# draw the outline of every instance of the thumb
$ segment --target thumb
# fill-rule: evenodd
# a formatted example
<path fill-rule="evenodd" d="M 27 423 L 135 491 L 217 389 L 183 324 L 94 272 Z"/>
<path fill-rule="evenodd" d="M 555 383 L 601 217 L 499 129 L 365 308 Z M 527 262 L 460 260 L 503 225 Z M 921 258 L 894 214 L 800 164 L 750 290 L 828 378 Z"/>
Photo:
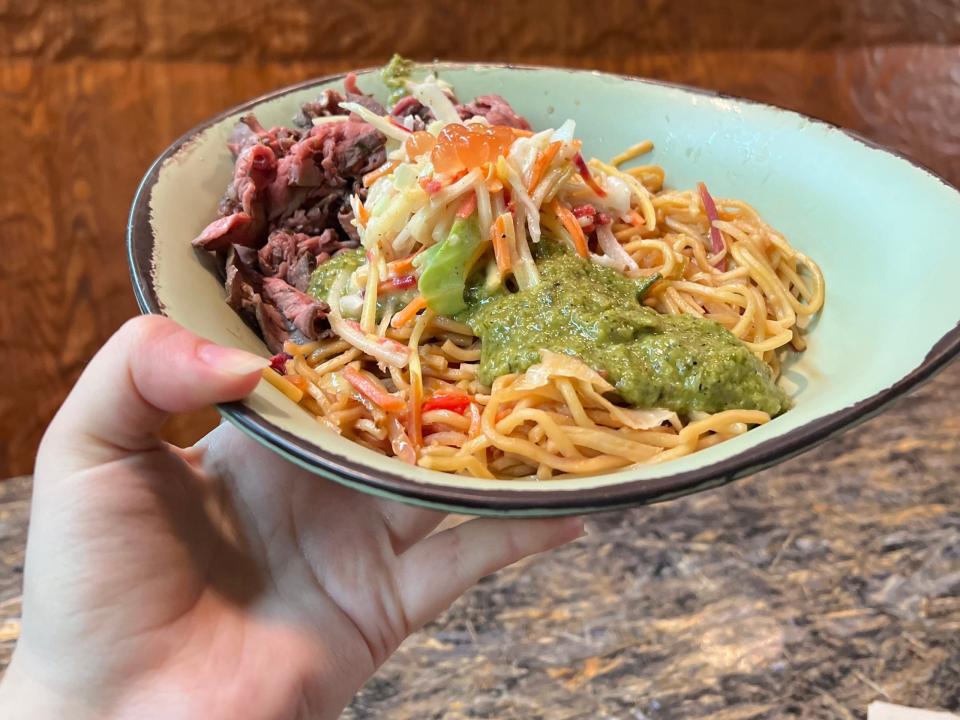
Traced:
<path fill-rule="evenodd" d="M 241 350 L 219 346 L 197 336 L 163 316 L 151 315 L 132 319 L 123 325 L 91 360 L 48 428 L 38 453 L 37 474 L 43 476 L 42 466 L 54 465 L 55 474 L 77 471 L 158 446 L 157 432 L 169 413 L 194 411 L 214 403 L 240 399 L 252 391 L 270 361 Z"/>

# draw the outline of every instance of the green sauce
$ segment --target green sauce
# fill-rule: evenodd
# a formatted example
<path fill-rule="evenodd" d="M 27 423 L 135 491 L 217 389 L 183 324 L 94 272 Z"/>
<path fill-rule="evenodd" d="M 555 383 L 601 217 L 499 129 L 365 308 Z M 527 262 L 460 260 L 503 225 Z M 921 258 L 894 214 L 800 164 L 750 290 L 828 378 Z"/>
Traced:
<path fill-rule="evenodd" d="M 362 247 L 354 249 L 342 250 L 326 261 L 318 265 L 311 276 L 307 291 L 308 294 L 320 300 L 327 301 L 329 293 L 338 278 L 343 271 L 353 272 L 365 262 L 365 253 Z"/>
<path fill-rule="evenodd" d="M 384 84 L 390 91 L 388 98 L 388 106 L 392 107 L 399 100 L 408 94 L 406 84 L 412 71 L 414 63 L 398 54 L 394 54 L 390 61 L 381 71 L 381 77 Z"/>
<path fill-rule="evenodd" d="M 769 368 L 732 334 L 714 322 L 694 317 L 662 315 L 640 303 L 650 284 L 631 280 L 610 269 L 595 265 L 550 242 L 542 241 L 534 250 L 542 282 L 532 288 L 514 293 L 486 293 L 481 275 L 472 275 L 465 296 L 468 307 L 455 318 L 469 325 L 482 340 L 479 377 L 487 385 L 500 375 L 522 371 L 538 361 L 540 348 L 580 357 L 588 366 L 603 372 L 628 404 L 643 408 L 662 407 L 685 413 L 696 410 L 710 413 L 734 408 L 762 410 L 775 416 L 789 407 L 789 398 L 775 383 Z"/>
<path fill-rule="evenodd" d="M 363 248 L 359 248 L 341 251 L 317 267 L 311 276 L 307 291 L 309 295 L 326 302 L 333 286 L 343 271 L 351 273 L 366 262 L 365 252 Z M 416 293 L 416 288 L 379 297 L 377 303 L 377 316 L 378 322 L 391 299 L 394 303 L 393 311 L 399 310 L 412 300 Z"/>

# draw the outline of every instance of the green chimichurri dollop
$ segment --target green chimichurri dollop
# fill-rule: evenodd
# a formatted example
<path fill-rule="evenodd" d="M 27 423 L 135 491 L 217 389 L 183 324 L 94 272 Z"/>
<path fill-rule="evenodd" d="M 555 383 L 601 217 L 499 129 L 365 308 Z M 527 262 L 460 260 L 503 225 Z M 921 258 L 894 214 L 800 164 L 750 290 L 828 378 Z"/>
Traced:
<path fill-rule="evenodd" d="M 543 241 L 535 247 L 535 257 L 542 281 L 534 287 L 514 293 L 485 293 L 482 276 L 472 276 L 465 295 L 468 307 L 455 318 L 469 325 L 482 340 L 479 378 L 487 385 L 500 375 L 522 371 L 540 360 L 540 348 L 580 357 L 588 366 L 607 373 L 607 378 L 626 402 L 640 408 L 668 408 L 679 412 L 702 411 L 711 413 L 733 408 L 762 410 L 774 416 L 789 408 L 789 398 L 776 384 L 768 367 L 731 333 L 715 322 L 694 317 L 663 315 L 641 304 L 642 296 L 651 284 L 630 280 L 615 271 L 584 260 L 555 243 Z"/>
<path fill-rule="evenodd" d="M 330 291 L 337 279 L 343 271 L 353 272 L 365 262 L 365 251 L 361 248 L 342 250 L 324 262 L 318 265 L 311 276 L 307 291 L 309 295 L 321 300 L 326 301 Z"/>
<path fill-rule="evenodd" d="M 381 77 L 384 84 L 390 91 L 387 104 L 391 107 L 408 94 L 406 83 L 409 79 L 414 65 L 413 61 L 405 58 L 395 53 L 389 62 L 381 71 Z"/>

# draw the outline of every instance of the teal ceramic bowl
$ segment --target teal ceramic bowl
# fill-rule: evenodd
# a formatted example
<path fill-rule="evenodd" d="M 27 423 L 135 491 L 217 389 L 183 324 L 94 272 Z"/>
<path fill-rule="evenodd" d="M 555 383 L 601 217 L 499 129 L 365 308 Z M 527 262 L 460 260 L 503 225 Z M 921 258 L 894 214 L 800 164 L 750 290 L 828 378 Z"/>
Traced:
<path fill-rule="evenodd" d="M 464 99 L 490 92 L 502 94 L 536 127 L 556 126 L 573 117 L 586 154 L 606 158 L 646 137 L 656 144 L 651 160 L 665 167 L 669 187 L 689 187 L 703 179 L 718 196 L 743 198 L 822 267 L 827 283 L 827 304 L 809 336 L 809 350 L 789 362 L 782 383 L 795 399 L 795 408 L 765 425 L 727 442 L 668 463 L 597 476 L 547 481 L 488 481 L 417 469 L 367 450 L 328 431 L 265 382 L 246 401 L 221 406 L 223 415 L 247 434 L 318 475 L 371 493 L 442 509 L 478 514 L 541 515 L 580 513 L 658 501 L 714 487 L 791 457 L 879 412 L 890 401 L 932 375 L 960 351 L 960 281 L 960 194 L 940 179 L 908 161 L 828 124 L 766 105 L 628 77 L 559 69 L 440 63 L 436 68 Z M 239 116 L 253 110 L 265 126 L 288 123 L 302 102 L 313 99 L 323 87 L 342 85 L 342 75 L 281 89 L 212 118 L 171 145 L 150 168 L 136 195 L 129 222 L 128 249 L 134 288 L 143 312 L 162 313 L 210 340 L 267 355 L 264 344 L 225 303 L 221 283 L 189 243 L 213 216 L 234 167 L 224 143 Z M 360 87 L 382 99 L 386 93 L 375 70 L 358 73 Z"/>

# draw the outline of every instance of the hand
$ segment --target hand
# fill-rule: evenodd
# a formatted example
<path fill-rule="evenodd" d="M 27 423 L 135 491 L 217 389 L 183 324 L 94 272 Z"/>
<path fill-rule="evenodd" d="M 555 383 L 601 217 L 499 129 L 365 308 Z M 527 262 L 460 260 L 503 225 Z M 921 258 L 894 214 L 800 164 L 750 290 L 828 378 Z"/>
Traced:
<path fill-rule="evenodd" d="M 432 535 L 443 515 L 363 495 L 300 470 L 224 424 L 193 448 L 184 451 L 157 440 L 156 433 L 167 413 L 187 411 L 245 396 L 255 387 L 266 361 L 243 352 L 213 345 L 156 315 L 130 321 L 97 353 L 51 424 L 38 454 L 27 552 L 21 639 L 0 692 L 0 716 L 7 718 L 259 719 L 336 717 L 355 692 L 410 632 L 428 622 L 481 577 L 523 557 L 565 543 L 583 534 L 580 519 L 530 520 L 478 519 Z"/>

